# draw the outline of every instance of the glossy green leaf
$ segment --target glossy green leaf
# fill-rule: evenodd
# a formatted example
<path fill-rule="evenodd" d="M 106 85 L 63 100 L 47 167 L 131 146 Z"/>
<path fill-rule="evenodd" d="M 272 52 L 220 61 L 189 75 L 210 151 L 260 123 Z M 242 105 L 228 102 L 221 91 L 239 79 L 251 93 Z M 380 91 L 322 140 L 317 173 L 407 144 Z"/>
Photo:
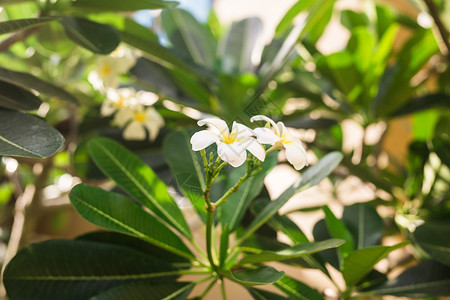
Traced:
<path fill-rule="evenodd" d="M 38 97 L 31 93 L 15 85 L 2 81 L 0 81 L 0 107 L 16 110 L 33 110 L 38 109 L 42 102 Z"/>
<path fill-rule="evenodd" d="M 288 299 L 305 300 L 324 300 L 323 296 L 316 290 L 301 282 L 296 280 L 293 278 L 285 275 L 281 279 L 274 283 L 273 285 L 290 297 Z"/>
<path fill-rule="evenodd" d="M 229 225 L 230 229 L 230 233 L 234 231 L 240 223 L 247 209 L 253 200 L 260 192 L 264 184 L 264 180 L 267 174 L 274 168 L 277 163 L 277 153 L 271 153 L 266 157 L 265 161 L 261 164 L 262 170 L 250 178 L 240 186 L 239 190 L 232 194 L 230 196 L 220 210 L 220 219 L 223 225 Z M 240 177 L 245 175 L 247 166 L 246 163 L 240 167 L 232 169 L 227 178 L 227 188 L 231 188 L 238 181 Z"/>
<path fill-rule="evenodd" d="M 445 221 L 428 221 L 416 228 L 413 234 L 414 239 L 422 249 L 428 253 L 432 258 L 442 263 L 450 266 L 450 223 Z"/>
<path fill-rule="evenodd" d="M 18 156 L 38 158 L 44 158 L 52 155 L 62 148 L 64 141 L 64 137 L 55 129 L 40 118 L 23 113 L 0 109 L 0 155 L 13 156 Z"/>
<path fill-rule="evenodd" d="M 1 22 L 0 23 L 0 35 L 12 32 L 29 28 L 44 24 L 58 19 L 59 18 L 51 17 L 42 17 L 40 18 L 34 18 L 22 19 L 12 20 Z"/>
<path fill-rule="evenodd" d="M 138 201 L 146 206 L 156 214 L 171 225 L 188 238 L 192 238 L 189 228 L 182 213 L 172 197 L 168 193 L 166 185 L 158 178 L 152 169 L 138 158 L 138 157 L 116 142 L 105 138 L 95 138 L 90 141 L 88 145 L 89 152 L 94 161 L 103 172 L 118 183 L 123 189 Z"/>
<path fill-rule="evenodd" d="M 184 10 L 180 9 L 165 9 L 161 15 L 161 19 L 164 30 L 173 46 L 175 52 L 179 54 L 180 57 L 185 57 L 199 65 L 207 66 L 212 69 L 215 65 L 217 44 L 211 32 L 208 28 L 199 23 L 191 14 Z"/>
<path fill-rule="evenodd" d="M 198 152 L 194 152 L 190 143 L 190 139 L 191 133 L 185 130 L 180 131 L 176 131 L 165 137 L 163 144 L 163 150 L 164 156 L 181 191 L 192 203 L 201 219 L 205 222 L 206 218 L 205 202 L 203 198 L 203 190 L 205 187 L 205 182 L 203 165 L 201 162 L 202 159 Z"/>
<path fill-rule="evenodd" d="M 310 167 L 302 173 L 302 176 L 294 182 L 294 184 L 285 191 L 279 197 L 264 208 L 254 219 L 240 239 L 241 241 L 247 238 L 261 226 L 274 216 L 279 210 L 293 195 L 317 184 L 329 175 L 340 163 L 343 157 L 341 153 L 337 152 L 333 152 L 328 154 L 317 162 L 316 164 Z"/>
<path fill-rule="evenodd" d="M 340 270 L 341 263 L 339 259 L 337 249 L 329 249 L 320 252 L 316 254 L 317 261 L 322 265 L 321 270 L 325 268 L 325 264 L 322 262 L 326 262 L 328 263 L 337 270 Z M 314 225 L 313 232 L 314 239 L 317 243 L 317 241 L 323 241 L 332 238 L 329 232 L 326 224 L 325 219 L 321 219 Z"/>
<path fill-rule="evenodd" d="M 23 249 L 12 259 L 5 270 L 4 281 L 7 292 L 10 299 L 65 299 L 69 300 L 86 299 L 106 290 L 125 283 L 149 281 L 160 282 L 162 277 L 176 275 L 176 269 L 152 257 L 125 247 L 87 241 L 80 241 L 54 240 L 32 245 Z"/>
<path fill-rule="evenodd" d="M 155 9 L 168 8 L 176 6 L 179 3 L 175 1 L 151 0 L 129 0 L 125 1 L 117 0 L 76 0 L 72 2 L 72 7 L 90 12 L 112 12 L 129 11 L 133 11 L 145 9 Z"/>
<path fill-rule="evenodd" d="M 142 239 L 150 243 L 174 253 L 189 258 L 193 258 L 192 254 L 179 237 L 175 234 L 157 219 L 145 211 L 131 200 L 124 196 L 86 185 L 81 184 L 74 187 L 71 191 L 69 196 L 72 204 L 81 216 L 93 223 L 107 229 L 131 235 Z"/>
<path fill-rule="evenodd" d="M 159 283 L 137 282 L 128 283 L 118 286 L 96 295 L 89 300 L 120 300 L 124 299 L 143 300 L 150 300 L 173 299 L 180 294 L 186 294 L 186 296 L 191 292 L 194 286 L 194 283 L 160 281 Z M 186 297 L 182 298 L 186 300 Z"/>
<path fill-rule="evenodd" d="M 354 243 L 353 238 L 351 234 L 342 221 L 335 217 L 335 216 L 332 212 L 328 207 L 329 206 L 321 207 L 325 214 L 325 221 L 329 232 L 332 237 L 341 239 L 345 241 L 345 243 L 341 245 L 338 249 L 340 255 L 340 259 L 345 258 L 348 254 L 354 250 Z"/>
<path fill-rule="evenodd" d="M 290 299 L 283 296 L 269 292 L 265 290 L 248 287 L 247 288 L 247 289 L 255 300 L 285 300 Z"/>
<path fill-rule="evenodd" d="M 423 261 L 417 265 L 407 269 L 397 277 L 390 280 L 375 290 L 374 293 L 382 295 L 391 295 L 403 297 L 441 297 L 450 296 L 450 267 L 433 261 Z"/>
<path fill-rule="evenodd" d="M 224 274 L 225 275 L 232 280 L 242 285 L 247 286 L 262 285 L 267 284 L 271 284 L 277 281 L 284 276 L 284 272 L 278 271 L 271 267 L 266 266 L 255 269 L 252 269 L 241 271 L 234 273 L 229 271 Z"/>
<path fill-rule="evenodd" d="M 380 241 L 384 227 L 383 222 L 381 218 L 373 207 L 366 203 L 357 203 L 347 206 L 345 206 L 341 220 L 353 237 L 354 245 L 356 249 L 360 249 L 372 246 L 378 245 Z"/>
<path fill-rule="evenodd" d="M 403 242 L 392 246 L 375 246 L 362 249 L 356 250 L 348 254 L 344 259 L 341 268 L 344 279 L 348 287 L 352 286 L 359 282 L 362 278 L 372 270 L 376 263 L 387 256 L 392 251 L 404 246 L 410 242 Z"/>
<path fill-rule="evenodd" d="M 66 34 L 72 41 L 96 54 L 108 54 L 117 48 L 120 42 L 120 36 L 118 32 L 114 27 L 107 25 L 94 22 L 83 18 L 73 17 L 64 17 L 60 22 L 64 27 Z"/>
<path fill-rule="evenodd" d="M 63 89 L 53 84 L 40 79 L 32 75 L 27 73 L 14 71 L 2 68 L 0 68 L 0 80 L 19 86 L 25 89 L 32 89 L 49 97 L 54 98 L 71 103 L 76 104 L 78 103 L 78 100 L 72 95 Z"/>
<path fill-rule="evenodd" d="M 252 72 L 255 67 L 252 62 L 252 58 L 257 53 L 259 44 L 262 44 L 262 23 L 260 19 L 256 18 L 248 18 L 232 24 L 231 28 L 226 37 L 224 42 L 222 43 L 223 47 L 219 49 L 219 54 L 221 57 L 221 69 L 224 73 L 235 74 L 248 72 Z"/>
<path fill-rule="evenodd" d="M 277 261 L 289 259 L 311 254 L 324 250 L 337 247 L 343 244 L 343 240 L 337 239 L 332 239 L 324 241 L 318 242 L 304 243 L 292 246 L 281 250 L 275 251 L 263 251 L 259 253 L 245 256 L 238 264 L 257 263 L 273 261 Z"/>

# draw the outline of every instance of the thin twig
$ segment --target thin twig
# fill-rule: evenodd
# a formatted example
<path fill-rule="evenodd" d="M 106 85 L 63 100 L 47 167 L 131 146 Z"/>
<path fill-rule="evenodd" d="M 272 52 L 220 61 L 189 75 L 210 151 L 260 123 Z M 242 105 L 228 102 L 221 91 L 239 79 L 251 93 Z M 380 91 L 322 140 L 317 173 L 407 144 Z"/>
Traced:
<path fill-rule="evenodd" d="M 439 42 L 440 49 L 443 55 L 446 56 L 449 61 L 450 61 L 450 49 L 449 32 L 448 32 L 439 15 L 439 11 L 435 4 L 433 0 L 423 0 L 427 7 L 429 11 L 430 15 L 431 15 L 438 30 L 441 42 L 440 44 Z M 444 47 L 445 45 L 445 49 L 443 49 Z"/>
<path fill-rule="evenodd" d="M 38 31 L 43 27 L 41 26 L 35 26 L 15 33 L 6 39 L 1 42 L 0 43 L 0 52 L 4 52 L 8 50 L 10 47 L 16 43 L 24 40 L 29 36 Z"/>

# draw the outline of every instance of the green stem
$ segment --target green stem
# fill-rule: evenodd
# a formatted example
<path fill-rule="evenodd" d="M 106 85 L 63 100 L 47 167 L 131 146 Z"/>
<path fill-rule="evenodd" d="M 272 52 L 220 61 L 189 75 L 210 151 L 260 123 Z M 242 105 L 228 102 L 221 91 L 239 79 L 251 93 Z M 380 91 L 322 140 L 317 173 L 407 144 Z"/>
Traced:
<path fill-rule="evenodd" d="M 222 279 L 220 283 L 222 295 L 222 298 L 223 300 L 227 300 L 226 292 L 225 287 L 224 280 Z"/>
<path fill-rule="evenodd" d="M 206 231 L 206 243 L 207 253 L 208 259 L 212 268 L 215 273 L 217 270 L 217 266 L 215 265 L 212 253 L 212 234 L 213 226 L 214 214 L 214 210 L 209 210 L 208 208 L 207 212 Z"/>
<path fill-rule="evenodd" d="M 199 297 L 201 299 L 203 299 L 206 295 L 211 289 L 213 287 L 217 280 L 217 278 L 214 278 L 214 281 L 213 279 L 204 291 Z"/>
<path fill-rule="evenodd" d="M 191 242 L 194 247 L 203 258 L 207 258 L 206 253 L 204 251 L 198 244 L 195 240 L 192 240 Z M 198 262 L 202 265 L 205 266 L 207 265 L 203 262 L 199 260 Z"/>

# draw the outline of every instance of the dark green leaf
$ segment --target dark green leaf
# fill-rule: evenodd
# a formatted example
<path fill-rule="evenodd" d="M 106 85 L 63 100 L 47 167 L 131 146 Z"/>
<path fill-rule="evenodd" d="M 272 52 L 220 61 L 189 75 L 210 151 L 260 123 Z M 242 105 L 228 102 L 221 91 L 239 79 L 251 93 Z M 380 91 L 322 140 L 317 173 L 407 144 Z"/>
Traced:
<path fill-rule="evenodd" d="M 354 250 L 354 242 L 351 234 L 345 226 L 341 220 L 337 219 L 328 207 L 324 206 L 322 209 L 325 214 L 325 220 L 328 230 L 332 237 L 341 239 L 346 242 L 338 248 L 338 252 L 341 260 L 347 256 L 350 252 Z"/>
<path fill-rule="evenodd" d="M 450 266 L 450 222 L 442 221 L 427 221 L 416 229 L 413 233 L 414 238 L 421 248 L 425 251 L 434 259 L 442 263 Z"/>
<path fill-rule="evenodd" d="M 275 200 L 268 205 L 258 214 L 242 236 L 240 240 L 244 240 L 275 215 L 278 211 L 293 195 L 317 184 L 330 174 L 339 164 L 344 156 L 338 152 L 333 152 L 328 154 L 320 160 L 313 166 L 309 167 L 296 182 Z"/>
<path fill-rule="evenodd" d="M 61 21 L 67 35 L 72 41 L 96 54 L 108 54 L 117 48 L 120 42 L 120 36 L 118 32 L 114 27 L 107 25 L 94 22 L 83 18 L 73 17 L 64 17 Z"/>
<path fill-rule="evenodd" d="M 31 93 L 15 85 L 0 81 L 0 106 L 10 109 L 17 110 L 33 110 L 38 109 L 42 102 L 38 97 Z"/>
<path fill-rule="evenodd" d="M 321 258 L 317 261 L 323 261 L 328 263 L 332 266 L 337 270 L 340 270 L 341 263 L 338 256 L 337 249 L 329 249 L 320 252 L 316 254 L 316 258 Z M 324 219 L 318 221 L 315 225 L 313 229 L 313 235 L 315 241 L 323 241 L 332 238 L 329 232 L 326 223 Z M 320 269 L 326 268 L 322 262 L 322 268 Z"/>
<path fill-rule="evenodd" d="M 104 228 L 131 235 L 137 237 L 166 250 L 188 258 L 193 258 L 192 254 L 179 237 L 175 234 L 157 219 L 146 212 L 140 207 L 132 201 L 124 196 L 86 185 L 81 184 L 74 187 L 71 191 L 69 196 L 72 204 L 80 214 L 89 221 Z"/>
<path fill-rule="evenodd" d="M 35 18 L 23 19 L 12 20 L 1 22 L 0 23 L 0 35 L 16 31 L 21 30 L 40 25 L 53 21 L 58 19 L 59 18 L 51 17 L 43 17 L 39 18 Z"/>
<path fill-rule="evenodd" d="M 252 72 L 255 66 L 252 61 L 252 58 L 258 50 L 258 45 L 262 42 L 261 38 L 262 30 L 262 23 L 260 19 L 256 18 L 249 18 L 232 24 L 231 28 L 222 44 L 223 48 L 219 49 L 219 54 L 221 57 L 221 70 L 225 73 L 236 74 L 248 72 Z"/>
<path fill-rule="evenodd" d="M 133 11 L 145 9 L 152 9 L 169 8 L 177 5 L 178 3 L 175 1 L 151 0 L 129 0 L 125 1 L 119 0 L 76 0 L 72 2 L 72 6 L 75 8 L 84 10 L 90 12 L 104 12 L 108 11 L 112 12 L 129 11 Z"/>
<path fill-rule="evenodd" d="M 306 300 L 324 300 L 323 296 L 317 291 L 305 284 L 292 278 L 285 275 L 281 279 L 274 283 L 275 286 L 289 296 L 289 299 Z"/>
<path fill-rule="evenodd" d="M 273 261 L 277 261 L 289 259 L 311 254 L 324 250 L 337 247 L 343 244 L 343 240 L 337 239 L 331 239 L 325 241 L 308 243 L 304 243 L 292 246 L 281 250 L 275 251 L 263 251 L 259 253 L 251 255 L 245 256 L 238 264 L 257 263 Z"/>
<path fill-rule="evenodd" d="M 227 226 L 225 226 L 221 234 L 220 241 L 219 262 L 219 266 L 222 268 L 228 255 L 229 243 L 229 233 L 230 235 L 229 227 Z"/>
<path fill-rule="evenodd" d="M 176 275 L 176 269 L 152 257 L 124 247 L 86 241 L 77 240 L 73 241 L 55 240 L 32 245 L 20 251 L 11 261 L 6 268 L 4 276 L 4 282 L 10 299 L 64 299 L 71 300 L 86 299 L 106 290 L 125 283 L 141 281 L 157 280 L 158 277 Z"/>
<path fill-rule="evenodd" d="M 192 238 L 189 228 L 178 206 L 168 192 L 166 186 L 156 175 L 151 168 L 141 161 L 138 157 L 116 142 L 105 138 L 95 138 L 90 141 L 88 146 L 90 155 L 101 170 L 107 175 L 118 183 L 121 187 L 138 201 L 146 206 L 156 214 L 171 225 L 188 238 Z"/>
<path fill-rule="evenodd" d="M 417 98 L 413 98 L 407 101 L 402 107 L 391 114 L 392 117 L 396 117 L 415 113 L 431 109 L 450 109 L 450 95 L 446 94 L 428 94 Z"/>
<path fill-rule="evenodd" d="M 284 276 L 284 272 L 280 272 L 271 267 L 265 266 L 260 268 L 248 270 L 240 271 L 236 273 L 232 273 L 231 271 L 226 272 L 225 275 L 232 280 L 242 285 L 246 286 L 261 285 L 274 283 Z"/>
<path fill-rule="evenodd" d="M 222 206 L 221 211 L 220 219 L 223 225 L 229 225 L 231 233 L 235 230 L 241 221 L 248 207 L 256 196 L 259 194 L 264 184 L 264 180 L 267 174 L 274 168 L 277 163 L 277 153 L 271 153 L 266 157 L 265 161 L 261 164 L 262 170 L 242 184 L 238 191 L 230 195 L 226 203 Z M 238 181 L 240 177 L 245 175 L 247 166 L 246 163 L 240 167 L 232 169 L 227 179 L 228 181 L 227 188 L 231 188 Z"/>
<path fill-rule="evenodd" d="M 375 246 L 367 248 L 356 250 L 350 253 L 344 258 L 341 269 L 342 269 L 342 274 L 348 287 L 352 286 L 359 282 L 362 278 L 372 270 L 376 263 L 387 256 L 392 251 L 404 246 L 410 242 L 403 242 L 392 246 Z"/>
<path fill-rule="evenodd" d="M 29 157 L 40 158 L 44 158 L 52 155 L 62 148 L 64 141 L 63 136 L 55 129 L 44 121 L 36 117 L 23 113 L 0 109 L 0 155 Z"/>
<path fill-rule="evenodd" d="M 248 290 L 252 296 L 255 300 L 285 300 L 290 299 L 283 296 L 266 291 L 265 290 L 248 287 L 247 288 Z"/>
<path fill-rule="evenodd" d="M 180 54 L 179 57 L 187 57 L 192 61 L 200 65 L 206 66 L 212 69 L 215 65 L 217 44 L 211 32 L 208 28 L 199 23 L 193 16 L 186 11 L 181 9 L 165 9 L 161 15 L 161 19 L 164 30 L 173 46 L 175 52 Z"/>
<path fill-rule="evenodd" d="M 72 103 L 77 104 L 78 100 L 73 96 L 69 93 L 61 88 L 48 82 L 42 80 L 27 73 L 13 71 L 8 69 L 0 68 L 0 79 L 4 81 L 21 87 L 27 89 L 32 89 L 49 97 L 58 99 Z"/>
<path fill-rule="evenodd" d="M 439 297 L 450 296 L 450 267 L 433 261 L 425 261 L 406 270 L 396 278 L 390 280 L 375 290 L 375 294 L 387 295 L 391 295 L 405 297 Z"/>
<path fill-rule="evenodd" d="M 356 204 L 345 206 L 342 217 L 342 221 L 353 236 L 353 239 L 356 249 L 360 249 L 372 246 L 378 245 L 384 228 L 382 219 L 374 208 L 368 204 L 364 203 L 356 203 Z"/>
<path fill-rule="evenodd" d="M 124 299 L 145 300 L 174 299 L 176 293 L 190 292 L 194 288 L 194 283 L 174 282 L 161 281 L 157 283 L 137 282 L 128 283 L 118 286 L 96 295 L 89 300 L 120 300 Z"/>

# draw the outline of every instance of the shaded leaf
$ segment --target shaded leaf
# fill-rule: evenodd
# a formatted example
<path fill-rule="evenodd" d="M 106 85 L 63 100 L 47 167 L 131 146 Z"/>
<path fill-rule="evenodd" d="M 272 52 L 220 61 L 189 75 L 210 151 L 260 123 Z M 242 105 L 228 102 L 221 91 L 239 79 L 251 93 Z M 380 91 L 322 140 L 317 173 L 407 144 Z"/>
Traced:
<path fill-rule="evenodd" d="M 85 299 L 118 285 L 131 282 L 154 280 L 159 277 L 173 275 L 176 269 L 152 257 L 124 247 L 78 240 L 74 241 L 54 240 L 32 245 L 20 251 L 11 261 L 5 270 L 4 281 L 10 299 L 66 299 L 70 300 Z"/>
<path fill-rule="evenodd" d="M 18 72 L 2 68 L 0 68 L 0 79 L 11 84 L 17 85 L 25 89 L 32 89 L 49 97 L 54 98 L 76 104 L 78 104 L 78 100 L 68 92 L 61 88 L 48 82 L 42 80 L 28 73 Z"/>
<path fill-rule="evenodd" d="M 277 288 L 285 293 L 289 296 L 289 299 L 308 300 L 320 300 L 324 299 L 322 295 L 319 292 L 305 284 L 292 278 L 285 275 L 281 279 L 274 283 Z"/>
<path fill-rule="evenodd" d="M 168 192 L 166 186 L 156 175 L 153 170 L 136 156 L 118 143 L 112 140 L 104 138 L 95 138 L 90 141 L 88 145 L 89 152 L 94 161 L 103 172 L 119 184 L 125 191 L 131 195 L 138 201 L 146 206 L 156 214 L 186 236 L 192 238 L 189 228 L 178 206 Z"/>
<path fill-rule="evenodd" d="M 433 261 L 425 261 L 406 270 L 396 278 L 390 280 L 375 290 L 375 294 L 386 295 L 390 295 L 406 297 L 433 297 L 450 296 L 450 267 Z"/>
<path fill-rule="evenodd" d="M 284 272 L 280 272 L 271 267 L 265 266 L 260 268 L 241 271 L 234 273 L 230 271 L 226 272 L 225 275 L 232 280 L 242 285 L 246 286 L 261 285 L 274 283 L 284 276 Z"/>
<path fill-rule="evenodd" d="M 247 288 L 247 289 L 255 300 L 285 300 L 290 299 L 283 296 L 266 291 L 265 290 L 248 287 Z"/>
<path fill-rule="evenodd" d="M 356 250 L 348 254 L 348 256 L 344 258 L 341 268 L 344 279 L 348 287 L 352 286 L 359 282 L 362 278 L 372 270 L 376 263 L 387 256 L 392 251 L 404 246 L 410 242 L 403 242 L 392 246 L 375 246 L 362 249 Z"/>
<path fill-rule="evenodd" d="M 240 239 L 241 241 L 245 239 L 275 215 L 278 211 L 293 195 L 317 184 L 330 174 L 339 164 L 344 156 L 340 152 L 333 152 L 328 154 L 320 160 L 314 165 L 308 168 L 296 182 L 279 196 L 277 199 L 271 202 L 257 215 Z"/>
<path fill-rule="evenodd" d="M 332 266 L 337 270 L 340 270 L 340 266 L 341 264 L 337 253 L 337 249 L 329 249 L 320 252 L 316 254 L 318 258 L 328 263 Z M 324 218 L 318 221 L 314 226 L 313 231 L 314 241 L 323 241 L 332 238 L 328 230 L 327 225 Z M 325 268 L 325 266 L 322 267 Z"/>
<path fill-rule="evenodd" d="M 177 5 L 179 3 L 175 1 L 151 0 L 129 0 L 125 1 L 117 0 L 76 0 L 72 2 L 72 7 L 90 12 L 104 12 L 108 11 L 112 12 L 129 11 L 133 11 L 145 9 L 152 9 L 169 8 Z"/>
<path fill-rule="evenodd" d="M 83 18 L 73 17 L 64 17 L 60 22 L 64 27 L 66 34 L 72 41 L 96 54 L 109 54 L 115 49 L 116 49 L 120 42 L 120 36 L 118 32 L 114 27 L 107 25 L 94 22 Z"/>
<path fill-rule="evenodd" d="M 252 263 L 257 263 L 273 261 L 277 261 L 289 259 L 298 257 L 318 252 L 323 250 L 337 247 L 344 243 L 339 239 L 331 239 L 325 241 L 304 243 L 292 246 L 281 250 L 275 251 L 263 251 L 259 253 L 245 256 L 242 260 L 240 260 L 239 264 Z"/>
<path fill-rule="evenodd" d="M 450 223 L 445 221 L 428 221 L 416 228 L 417 229 L 413 232 L 413 236 L 415 240 L 423 250 L 427 252 L 432 258 L 446 265 L 450 266 Z"/>
<path fill-rule="evenodd" d="M 400 108 L 391 114 L 392 117 L 396 117 L 415 113 L 431 109 L 450 109 L 450 95 L 446 94 L 428 94 L 417 98 L 413 98 L 409 100 Z"/>
<path fill-rule="evenodd" d="M 193 258 L 192 254 L 179 237 L 158 220 L 146 212 L 132 201 L 124 196 L 97 188 L 81 184 L 79 184 L 72 189 L 69 195 L 72 204 L 81 216 L 93 223 L 107 229 L 116 231 L 134 236 L 142 239 L 150 243 L 187 258 Z"/>
<path fill-rule="evenodd" d="M 21 156 L 25 157 L 44 158 L 52 155 L 61 149 L 64 142 L 64 138 L 58 131 L 41 119 L 24 113 L 0 109 L 0 155 L 13 156 Z"/>
<path fill-rule="evenodd" d="M 340 254 L 340 258 L 341 260 L 347 256 L 351 252 L 354 250 L 354 243 L 353 238 L 351 234 L 345 226 L 343 222 L 335 217 L 331 210 L 327 206 L 323 206 L 322 209 L 325 214 L 325 221 L 329 232 L 332 237 L 341 239 L 345 241 L 345 243 L 341 245 L 338 249 L 338 253 Z"/>
<path fill-rule="evenodd" d="M 59 19 L 55 17 L 40 17 L 42 18 L 37 18 L 19 19 L 0 22 L 0 35 L 16 31 L 21 30 L 40 25 Z"/>
<path fill-rule="evenodd" d="M 42 102 L 38 97 L 31 93 L 15 85 L 6 82 L 0 81 L 0 106 L 10 109 L 17 110 L 33 110 L 38 109 Z"/>

